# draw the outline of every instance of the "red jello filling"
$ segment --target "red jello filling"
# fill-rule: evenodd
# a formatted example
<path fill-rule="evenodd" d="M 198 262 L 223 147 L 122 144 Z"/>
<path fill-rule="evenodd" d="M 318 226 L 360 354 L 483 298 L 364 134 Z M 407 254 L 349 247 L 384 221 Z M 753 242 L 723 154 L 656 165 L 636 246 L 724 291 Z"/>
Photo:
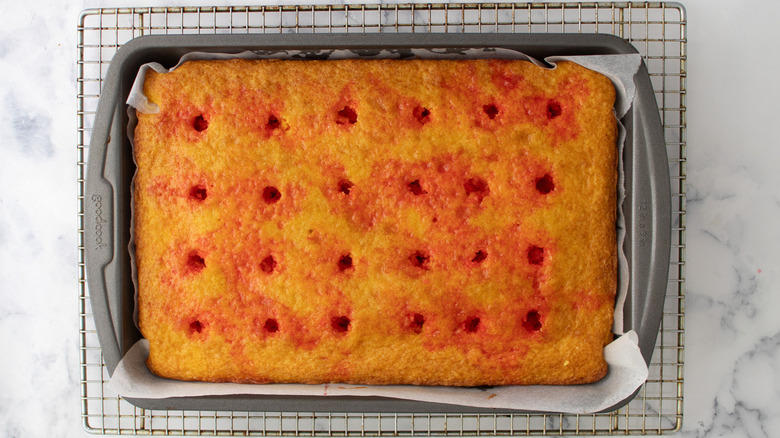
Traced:
<path fill-rule="evenodd" d="M 429 193 L 428 192 L 422 188 L 420 181 L 418 180 L 411 181 L 408 185 L 409 190 L 415 195 L 417 196 L 425 194 Z"/>
<path fill-rule="evenodd" d="M 357 113 L 352 107 L 346 106 L 337 112 L 337 116 L 336 121 L 337 124 L 355 124 L 357 121 Z"/>
<path fill-rule="evenodd" d="M 552 178 L 549 174 L 545 174 L 545 175 L 541 177 L 536 180 L 536 189 L 542 194 L 547 194 L 555 189 L 555 185 Z"/>
<path fill-rule="evenodd" d="M 472 259 L 472 262 L 479 263 L 483 261 L 487 258 L 487 252 L 483 250 L 478 250 L 480 251 L 477 251 Z"/>
<path fill-rule="evenodd" d="M 552 119 L 561 115 L 562 111 L 561 105 L 557 102 L 553 100 L 550 100 L 547 105 L 547 117 L 548 119 Z"/>
<path fill-rule="evenodd" d="M 495 119 L 496 117 L 499 113 L 499 111 L 495 104 L 490 104 L 488 105 L 484 105 L 483 108 L 484 113 L 487 115 L 489 119 Z"/>
<path fill-rule="evenodd" d="M 417 313 L 412 315 L 410 327 L 413 332 L 418 334 L 422 332 L 425 321 L 424 315 Z"/>
<path fill-rule="evenodd" d="M 340 271 L 344 271 L 353 267 L 353 262 L 352 258 L 350 254 L 347 254 L 340 257 L 338 263 L 338 267 Z"/>
<path fill-rule="evenodd" d="M 465 331 L 469 333 L 473 333 L 477 331 L 480 323 L 480 318 L 478 317 L 470 317 L 465 321 L 464 326 Z"/>
<path fill-rule="evenodd" d="M 343 179 L 338 182 L 338 186 L 339 192 L 340 192 L 346 195 L 350 194 L 351 189 L 354 185 L 350 180 L 346 179 Z"/>
<path fill-rule="evenodd" d="M 260 264 L 260 269 L 264 272 L 269 274 L 273 272 L 277 264 L 277 263 L 273 256 L 269 255 L 262 260 Z"/>
<path fill-rule="evenodd" d="M 414 116 L 420 124 L 424 124 L 430 121 L 430 111 L 426 108 L 420 106 L 414 107 L 413 114 Z"/>
<path fill-rule="evenodd" d="M 281 127 L 281 121 L 274 115 L 270 115 L 268 119 L 267 126 L 268 129 L 273 130 L 277 129 Z"/>
<path fill-rule="evenodd" d="M 416 251 L 408 257 L 413 266 L 425 270 L 429 270 L 429 264 L 430 256 L 422 251 Z"/>
<path fill-rule="evenodd" d="M 197 333 L 201 333 L 204 328 L 204 326 L 200 321 L 196 320 L 192 322 L 189 325 L 191 332 Z"/>
<path fill-rule="evenodd" d="M 537 310 L 530 310 L 526 315 L 522 322 L 522 326 L 529 331 L 539 331 L 542 326 L 539 313 Z"/>
<path fill-rule="evenodd" d="M 205 186 L 201 185 L 196 185 L 191 188 L 190 193 L 190 198 L 199 201 L 204 201 L 207 197 L 207 190 Z"/>
<path fill-rule="evenodd" d="M 204 258 L 195 252 L 189 254 L 187 262 L 187 267 L 192 270 L 197 272 L 205 268 L 205 262 Z"/>
<path fill-rule="evenodd" d="M 347 332 L 349 330 L 351 322 L 349 318 L 345 316 L 335 316 L 337 317 L 332 317 L 331 322 L 332 329 L 336 332 L 343 333 Z"/>
<path fill-rule="evenodd" d="M 201 132 L 207 129 L 209 124 L 207 120 L 205 119 L 203 115 L 199 115 L 193 119 L 193 127 L 196 131 Z"/>
<path fill-rule="evenodd" d="M 263 194 L 263 198 L 266 203 L 270 204 L 275 203 L 279 201 L 281 197 L 281 193 L 277 188 L 272 186 L 264 187 Z"/>
<path fill-rule="evenodd" d="M 480 200 L 489 194 L 490 190 L 487 182 L 483 179 L 479 177 L 475 177 L 467 180 L 464 184 L 464 188 L 467 195 L 475 194 Z"/>
<path fill-rule="evenodd" d="M 537 246 L 533 245 L 529 247 L 527 255 L 528 257 L 528 262 L 533 265 L 541 265 L 544 260 L 544 249 Z"/>
<path fill-rule="evenodd" d="M 279 326 L 277 320 L 272 318 L 270 318 L 265 321 L 264 326 L 264 330 L 270 333 L 274 333 L 278 331 L 279 330 Z"/>

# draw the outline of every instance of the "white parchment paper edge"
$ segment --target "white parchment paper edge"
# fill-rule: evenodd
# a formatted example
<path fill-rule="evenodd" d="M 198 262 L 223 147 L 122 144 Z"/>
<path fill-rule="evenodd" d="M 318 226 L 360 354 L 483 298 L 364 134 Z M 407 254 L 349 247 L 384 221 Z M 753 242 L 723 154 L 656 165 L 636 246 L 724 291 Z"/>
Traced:
<path fill-rule="evenodd" d="M 382 386 L 367 386 L 340 384 L 318 385 L 266 384 L 261 385 L 247 384 L 184 382 L 161 378 L 154 375 L 147 369 L 148 342 L 144 339 L 135 344 L 122 359 L 111 377 L 108 387 L 124 397 L 157 399 L 161 398 L 210 395 L 245 394 L 319 396 L 337 395 L 378 396 L 479 407 L 529 410 L 568 413 L 591 413 L 607 409 L 628 397 L 647 379 L 648 371 L 637 344 L 639 339 L 633 331 L 623 334 L 623 308 L 627 291 L 628 265 L 622 250 L 625 233 L 625 222 L 621 208 L 618 208 L 619 285 L 617 291 L 613 332 L 623 335 L 606 347 L 604 353 L 610 370 L 605 378 L 592 384 L 568 386 L 507 386 L 488 388 L 431 387 L 404 385 Z M 450 50 L 412 50 L 413 57 L 425 59 L 525 59 L 545 68 L 555 68 L 555 62 L 571 61 L 603 74 L 611 79 L 617 92 L 615 107 L 616 118 L 620 119 L 629 109 L 635 94 L 634 77 L 642 60 L 639 54 L 619 55 L 566 56 L 548 57 L 540 61 L 513 50 L 488 48 L 490 49 L 472 49 L 455 53 Z M 294 51 L 271 52 L 245 52 L 238 54 L 190 53 L 184 56 L 175 67 L 168 69 L 156 63 L 145 64 L 140 69 L 127 100 L 130 119 L 129 131 L 131 139 L 136 121 L 135 112 L 156 113 L 158 108 L 143 95 L 143 80 L 149 68 L 163 74 L 190 60 L 243 58 L 248 59 L 304 59 L 314 53 Z M 328 59 L 344 59 L 348 58 L 375 59 L 398 58 L 399 52 L 383 51 L 368 57 L 347 50 L 327 52 Z M 618 206 L 622 205 L 625 196 L 623 162 L 619 161 Z M 621 157 L 625 138 L 625 129 L 620 125 L 618 148 Z M 131 229 L 130 251 L 135 282 L 134 241 Z"/>

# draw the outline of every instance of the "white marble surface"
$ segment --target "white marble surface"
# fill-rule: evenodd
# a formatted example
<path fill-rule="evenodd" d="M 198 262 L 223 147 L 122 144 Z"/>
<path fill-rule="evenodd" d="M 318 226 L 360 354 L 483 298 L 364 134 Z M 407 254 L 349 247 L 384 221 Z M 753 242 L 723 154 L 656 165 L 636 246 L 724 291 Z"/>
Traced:
<path fill-rule="evenodd" d="M 688 10 L 688 157 L 687 282 L 685 332 L 685 401 L 682 437 L 780 437 L 780 306 L 780 171 L 780 144 L 773 129 L 780 118 L 777 43 L 780 39 L 780 8 L 775 1 L 720 1 L 690 0 L 684 3 Z M 76 147 L 76 25 L 79 12 L 86 7 L 149 6 L 150 2 L 104 0 L 61 2 L 39 0 L 0 2 L 0 162 L 0 352 L 0 437 L 85 437 L 80 418 L 77 302 Z M 193 1 L 166 4 L 207 4 Z"/>

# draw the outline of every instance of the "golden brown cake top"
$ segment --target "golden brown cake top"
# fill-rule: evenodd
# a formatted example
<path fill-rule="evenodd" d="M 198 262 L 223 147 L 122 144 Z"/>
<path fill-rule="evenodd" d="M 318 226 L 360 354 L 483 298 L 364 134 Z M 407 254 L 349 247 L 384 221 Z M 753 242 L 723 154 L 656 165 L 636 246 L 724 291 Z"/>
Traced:
<path fill-rule="evenodd" d="M 601 349 L 610 338 L 615 287 L 616 131 L 613 112 L 614 90 L 607 78 L 566 61 L 549 71 L 521 61 L 230 61 L 190 61 L 168 74 L 148 73 L 144 93 L 161 108 L 158 114 L 140 114 L 135 137 L 136 175 L 135 210 L 141 331 L 151 344 L 150 367 L 161 376 L 199 380 L 451 384 L 575 383 L 599 379 L 606 370 Z"/>

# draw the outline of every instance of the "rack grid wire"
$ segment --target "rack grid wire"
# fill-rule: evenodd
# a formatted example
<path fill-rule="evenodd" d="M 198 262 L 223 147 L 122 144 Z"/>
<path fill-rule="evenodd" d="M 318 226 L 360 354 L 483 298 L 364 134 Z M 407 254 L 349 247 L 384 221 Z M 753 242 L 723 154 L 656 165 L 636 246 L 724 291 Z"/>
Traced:
<path fill-rule="evenodd" d="M 681 428 L 683 403 L 686 171 L 686 21 L 684 8 L 678 3 L 652 2 L 648 3 L 551 3 L 405 4 L 214 7 L 163 7 L 86 10 L 79 16 L 77 58 L 77 126 L 79 281 L 80 393 L 82 425 L 89 433 L 117 435 L 306 436 L 439 436 L 465 435 L 518 436 L 541 435 L 638 435 L 671 433 Z M 107 389 L 109 375 L 104 364 L 92 314 L 86 279 L 84 230 L 86 157 L 101 88 L 110 60 L 119 47 L 135 37 L 153 34 L 375 33 L 413 33 L 418 32 L 455 33 L 478 32 L 551 33 L 612 33 L 632 43 L 645 58 L 661 114 L 670 169 L 673 207 L 672 248 L 668 285 L 660 332 L 649 369 L 649 378 L 633 401 L 615 412 L 587 415 L 538 414 L 466 414 L 266 412 L 190 411 L 147 410 L 135 407 Z"/>

